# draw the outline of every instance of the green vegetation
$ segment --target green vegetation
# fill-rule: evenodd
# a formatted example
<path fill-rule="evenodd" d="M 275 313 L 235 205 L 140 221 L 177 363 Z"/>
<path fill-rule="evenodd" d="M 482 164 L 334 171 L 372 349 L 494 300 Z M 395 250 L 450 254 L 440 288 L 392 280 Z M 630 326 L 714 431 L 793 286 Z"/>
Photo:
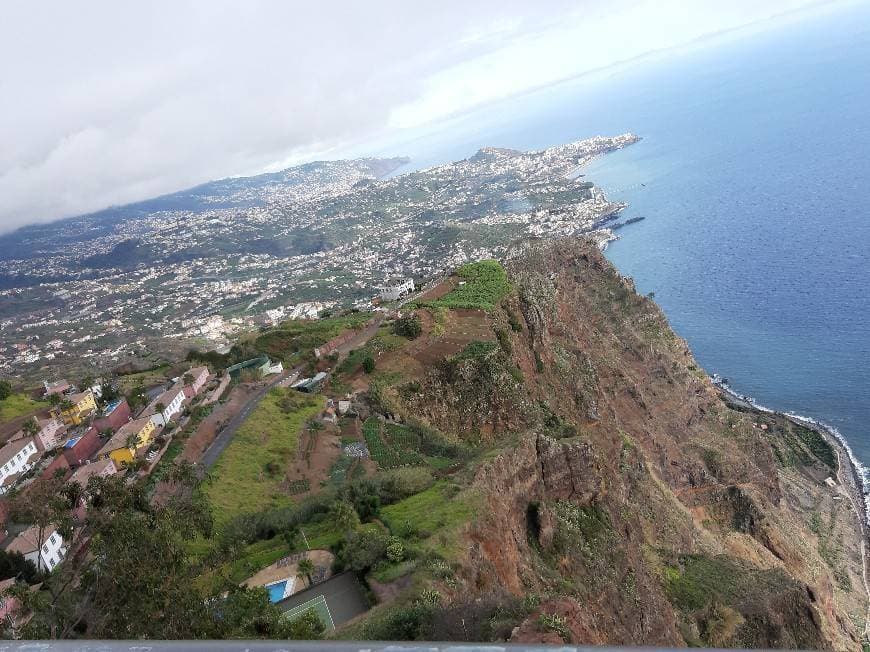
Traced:
<path fill-rule="evenodd" d="M 422 332 L 422 326 L 420 318 L 415 314 L 409 314 L 394 321 L 392 328 L 392 332 L 396 335 L 412 339 L 419 337 Z"/>
<path fill-rule="evenodd" d="M 283 473 L 271 478 L 264 470 L 271 462 L 284 469 L 297 450 L 299 434 L 305 422 L 319 411 L 319 401 L 313 397 L 305 397 L 290 390 L 272 389 L 243 424 L 212 470 L 210 481 L 205 484 L 205 493 L 213 507 L 216 522 L 220 525 L 241 514 L 290 504 L 292 499 L 281 487 Z"/>
<path fill-rule="evenodd" d="M 554 632 L 560 636 L 565 641 L 569 641 L 569 634 L 565 618 L 555 614 L 541 613 L 538 619 L 538 626 L 540 630 L 545 632 L 550 631 Z"/>
<path fill-rule="evenodd" d="M 390 469 L 402 466 L 420 465 L 423 461 L 419 454 L 410 449 L 410 441 L 405 435 L 404 431 L 392 426 L 387 426 L 385 435 L 380 422 L 376 417 L 371 417 L 363 423 L 363 433 L 372 459 L 383 469 Z"/>
<path fill-rule="evenodd" d="M 4 422 L 10 420 L 26 415 L 46 407 L 47 403 L 40 401 L 36 401 L 21 393 L 13 393 L 8 395 L 5 399 L 0 400 L 0 422 Z"/>
<path fill-rule="evenodd" d="M 12 393 L 12 387 L 10 382 L 5 380 L 0 380 L 0 401 L 5 401 Z"/>
<path fill-rule="evenodd" d="M 428 489 L 381 509 L 381 518 L 394 534 L 404 538 L 415 538 L 426 539 L 438 533 L 440 539 L 435 549 L 446 553 L 450 532 L 469 521 L 475 512 L 476 504 L 475 495 L 467 491 L 462 492 L 458 485 L 440 480 Z"/>
<path fill-rule="evenodd" d="M 838 470 L 836 454 L 830 444 L 826 441 L 824 437 L 815 430 L 807 427 L 796 424 L 792 424 L 792 428 L 797 436 L 807 447 L 813 455 L 814 455 L 832 470 L 836 472 Z"/>
<path fill-rule="evenodd" d="M 485 357 L 499 348 L 497 344 L 493 342 L 473 341 L 464 347 L 462 351 L 453 356 L 450 360 L 455 363 L 471 359 L 480 359 Z"/>
<path fill-rule="evenodd" d="M 293 320 L 282 323 L 279 327 L 259 335 L 253 342 L 254 347 L 273 358 L 281 360 L 286 364 L 313 356 L 313 349 L 336 337 L 346 330 L 361 328 L 371 316 L 364 313 L 353 313 L 346 316 L 315 320 Z"/>
<path fill-rule="evenodd" d="M 362 368 L 366 373 L 372 373 L 375 368 L 375 358 L 378 354 L 399 349 L 406 343 L 405 339 L 393 333 L 386 327 L 381 327 L 376 335 L 369 340 L 365 345 L 358 349 L 350 351 L 336 368 L 336 375 L 349 375 Z M 371 369 L 366 371 L 367 367 Z"/>
<path fill-rule="evenodd" d="M 169 369 L 169 365 L 164 364 L 147 370 L 121 375 L 117 379 L 117 383 L 122 393 L 128 393 L 139 387 L 146 387 L 166 382 Z"/>
<path fill-rule="evenodd" d="M 504 269 L 498 261 L 492 260 L 485 260 L 464 265 L 457 269 L 456 273 L 464 282 L 446 295 L 428 305 L 450 308 L 459 308 L 482 309 L 491 312 L 511 290 L 511 286 Z"/>

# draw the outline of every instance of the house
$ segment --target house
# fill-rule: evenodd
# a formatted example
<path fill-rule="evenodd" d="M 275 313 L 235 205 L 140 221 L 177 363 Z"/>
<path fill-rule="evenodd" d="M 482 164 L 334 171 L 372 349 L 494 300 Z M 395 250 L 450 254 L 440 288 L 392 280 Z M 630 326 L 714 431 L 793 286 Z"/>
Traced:
<path fill-rule="evenodd" d="M 347 400 L 340 400 L 337 402 L 339 414 L 343 415 L 347 413 L 351 408 L 351 402 Z"/>
<path fill-rule="evenodd" d="M 273 363 L 267 358 L 263 364 L 259 366 L 258 370 L 261 376 L 266 376 L 275 374 L 279 374 L 283 372 L 283 365 L 280 361 Z"/>
<path fill-rule="evenodd" d="M 62 453 L 65 458 L 71 466 L 79 466 L 87 461 L 94 459 L 96 454 L 100 449 L 102 445 L 102 441 L 99 435 L 99 431 L 94 427 L 90 427 L 83 435 L 69 439 L 64 445 Z"/>
<path fill-rule="evenodd" d="M 335 424 L 337 421 L 336 409 L 332 406 L 326 407 L 323 417 L 323 421 Z"/>
<path fill-rule="evenodd" d="M 118 468 L 113 459 L 107 458 L 83 465 L 77 469 L 70 479 L 70 482 L 79 484 L 82 488 L 86 488 L 88 481 L 91 477 L 107 477 L 118 473 Z"/>
<path fill-rule="evenodd" d="M 36 433 L 33 437 L 39 451 L 50 451 L 62 445 L 65 440 L 64 436 L 66 432 L 66 428 L 62 422 L 56 418 L 40 419 L 35 416 L 31 419 L 35 425 Z M 30 436 L 22 429 L 13 435 L 12 440 L 22 439 Z"/>
<path fill-rule="evenodd" d="M 378 288 L 378 295 L 382 301 L 387 302 L 395 301 L 415 291 L 414 279 L 408 278 L 403 279 L 392 281 L 386 285 Z"/>
<path fill-rule="evenodd" d="M 40 477 L 47 478 L 52 478 L 58 475 L 62 476 L 65 481 L 72 473 L 69 462 L 63 454 L 57 454 L 54 458 L 42 472 Z"/>
<path fill-rule="evenodd" d="M 44 391 L 44 397 L 47 397 L 52 394 L 62 394 L 71 389 L 71 385 L 67 381 L 62 379 L 52 383 L 48 383 L 47 381 L 43 381 Z"/>
<path fill-rule="evenodd" d="M 66 395 L 61 403 L 51 409 L 51 413 L 54 418 L 60 419 L 67 425 L 79 425 L 88 417 L 96 412 L 97 408 L 93 392 L 89 390 L 82 392 Z"/>
<path fill-rule="evenodd" d="M 185 375 L 190 375 L 193 379 L 185 388 L 188 398 L 191 398 L 199 393 L 203 386 L 207 383 L 209 376 L 209 369 L 204 366 L 196 367 L 190 369 Z"/>
<path fill-rule="evenodd" d="M 131 410 L 126 400 L 122 398 L 107 405 L 99 416 L 93 421 L 92 425 L 102 432 L 110 429 L 114 431 L 118 429 L 126 423 L 132 418 Z"/>
<path fill-rule="evenodd" d="M 45 569 L 50 571 L 62 561 L 66 554 L 66 549 L 63 544 L 63 538 L 55 528 L 50 526 L 43 531 L 43 541 L 39 543 L 39 530 L 38 526 L 32 526 L 15 537 L 4 547 L 7 552 L 18 552 L 26 559 L 34 563 L 39 571 Z"/>
<path fill-rule="evenodd" d="M 97 453 L 99 459 L 111 458 L 117 466 L 132 462 L 137 451 L 148 445 L 152 440 L 157 427 L 152 416 L 145 416 L 127 423 L 119 429 Z"/>
<path fill-rule="evenodd" d="M 186 397 L 182 383 L 179 382 L 161 394 L 144 409 L 140 416 L 149 416 L 154 422 L 155 426 L 165 426 L 173 417 L 181 411 L 183 403 Z M 157 409 L 158 405 L 162 406 L 161 410 Z"/>
<path fill-rule="evenodd" d="M 327 373 L 323 372 L 318 372 L 313 378 L 303 378 L 290 386 L 298 391 L 308 393 L 316 393 L 327 377 Z"/>
<path fill-rule="evenodd" d="M 28 437 L 8 442 L 0 451 L 0 494 L 5 494 L 22 474 L 31 469 L 40 456 L 34 438 Z"/>

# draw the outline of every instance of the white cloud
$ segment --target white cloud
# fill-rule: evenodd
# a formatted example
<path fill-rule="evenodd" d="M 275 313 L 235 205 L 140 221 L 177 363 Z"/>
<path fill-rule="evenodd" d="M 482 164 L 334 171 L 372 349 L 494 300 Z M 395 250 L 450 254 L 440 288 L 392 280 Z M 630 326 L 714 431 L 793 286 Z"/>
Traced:
<path fill-rule="evenodd" d="M 659 2 L 495 2 L 322 2 L 318 3 L 185 1 L 122 3 L 106 0 L 80 4 L 60 1 L 5 4 L 0 31 L 0 231 L 173 191 L 213 178 L 252 172 L 317 152 L 329 151 L 389 127 L 417 125 L 599 66 L 790 8 L 802 1 L 707 3 Z"/>

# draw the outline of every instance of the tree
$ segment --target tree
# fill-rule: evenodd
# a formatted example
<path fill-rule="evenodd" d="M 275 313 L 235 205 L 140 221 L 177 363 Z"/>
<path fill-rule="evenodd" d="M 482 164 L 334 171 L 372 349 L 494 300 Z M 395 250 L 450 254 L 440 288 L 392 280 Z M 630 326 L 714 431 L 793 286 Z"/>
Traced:
<path fill-rule="evenodd" d="M 220 634 L 220 624 L 211 611 L 221 596 L 206 594 L 196 587 L 196 579 L 202 571 L 188 560 L 188 544 L 194 537 L 211 535 L 210 514 L 202 502 L 191 493 L 181 498 L 173 497 L 163 506 L 150 505 L 143 481 L 127 484 L 119 477 L 92 477 L 87 486 L 89 509 L 75 532 L 63 531 L 68 552 L 65 560 L 46 578 L 42 591 L 22 593 L 22 609 L 31 611 L 33 615 L 22 633 L 23 638 L 65 638 L 85 636 L 95 638 L 209 638 Z M 64 521 L 81 499 L 81 488 L 69 483 L 57 493 L 67 504 L 50 514 L 51 522 Z M 252 626 L 248 635 L 257 635 Z M 37 503 L 35 494 L 29 501 Z"/>
<path fill-rule="evenodd" d="M 155 405 L 155 409 L 157 413 L 162 413 L 165 409 L 166 406 L 161 402 L 157 402 Z"/>
<path fill-rule="evenodd" d="M 59 408 L 63 411 L 68 411 L 74 408 L 74 404 L 68 399 L 63 399 L 57 404 Z"/>
<path fill-rule="evenodd" d="M 373 373 L 375 369 L 375 360 L 370 354 L 363 359 L 362 364 L 363 371 L 367 374 Z"/>
<path fill-rule="evenodd" d="M 297 577 L 304 577 L 308 580 L 309 586 L 313 586 L 314 583 L 311 576 L 314 570 L 314 564 L 309 558 L 302 558 L 297 565 Z"/>
<path fill-rule="evenodd" d="M 186 372 L 183 376 L 183 383 L 186 385 L 192 385 L 194 381 L 194 377 L 193 376 L 190 372 Z"/>
<path fill-rule="evenodd" d="M 101 391 L 100 400 L 105 404 L 107 404 L 115 401 L 121 397 L 119 389 L 109 382 L 104 382 L 100 387 L 100 393 Z"/>
<path fill-rule="evenodd" d="M 55 528 L 66 541 L 71 538 L 73 526 L 73 521 L 66 495 L 61 490 L 64 484 L 62 478 L 44 476 L 39 478 L 13 499 L 10 506 L 10 514 L 16 522 L 32 524 L 36 528 L 37 538 L 37 545 L 41 546 Z M 47 570 L 40 554 L 36 564 L 38 572 Z"/>
<path fill-rule="evenodd" d="M 48 402 L 52 407 L 57 406 L 62 402 L 61 396 L 57 393 L 53 393 L 48 396 Z"/>
<path fill-rule="evenodd" d="M 31 561 L 26 559 L 19 553 L 14 552 L 12 553 L 0 550 L 0 580 L 15 578 L 22 580 L 30 584 L 40 581 L 41 575 L 37 570 L 35 565 Z"/>
<path fill-rule="evenodd" d="M 422 326 L 420 318 L 414 313 L 412 313 L 394 321 L 392 328 L 394 334 L 405 337 L 409 339 L 416 339 L 422 332 Z"/>
<path fill-rule="evenodd" d="M 364 573 L 373 567 L 385 557 L 388 540 L 382 532 L 373 532 L 361 529 L 347 533 L 337 556 L 337 560 L 344 568 L 348 568 L 358 573 Z"/>
<path fill-rule="evenodd" d="M 31 436 L 35 436 L 39 432 L 40 428 L 36 419 L 36 416 L 35 418 L 29 419 L 22 424 L 22 429 L 26 435 Z"/>
<path fill-rule="evenodd" d="M 0 380 L 0 401 L 4 400 L 9 397 L 12 393 L 12 387 L 10 382 L 5 380 Z"/>
<path fill-rule="evenodd" d="M 126 399 L 132 411 L 136 412 L 138 408 L 144 406 L 146 402 L 146 399 L 143 386 L 139 384 L 132 389 L 126 396 Z"/>
<path fill-rule="evenodd" d="M 348 502 L 340 500 L 334 503 L 331 508 L 329 514 L 330 521 L 341 531 L 347 533 L 355 531 L 360 525 L 360 520 L 358 515 L 353 506 Z"/>

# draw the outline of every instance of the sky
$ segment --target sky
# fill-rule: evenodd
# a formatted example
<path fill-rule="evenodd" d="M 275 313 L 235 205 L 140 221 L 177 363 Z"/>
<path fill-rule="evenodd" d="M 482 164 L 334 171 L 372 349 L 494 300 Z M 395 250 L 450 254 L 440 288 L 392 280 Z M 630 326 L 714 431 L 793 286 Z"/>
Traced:
<path fill-rule="evenodd" d="M 94 0 L 85 3 L 35 0 L 5 4 L 0 29 L 0 232 L 153 197 L 212 179 L 278 169 L 314 158 L 331 158 L 388 135 L 393 138 L 489 103 L 649 53 L 678 46 L 816 4 L 815 0 L 732 0 L 726 3 L 703 0 L 545 0 L 538 2 L 511 0 L 320 2 L 181 0 L 134 3 Z"/>

